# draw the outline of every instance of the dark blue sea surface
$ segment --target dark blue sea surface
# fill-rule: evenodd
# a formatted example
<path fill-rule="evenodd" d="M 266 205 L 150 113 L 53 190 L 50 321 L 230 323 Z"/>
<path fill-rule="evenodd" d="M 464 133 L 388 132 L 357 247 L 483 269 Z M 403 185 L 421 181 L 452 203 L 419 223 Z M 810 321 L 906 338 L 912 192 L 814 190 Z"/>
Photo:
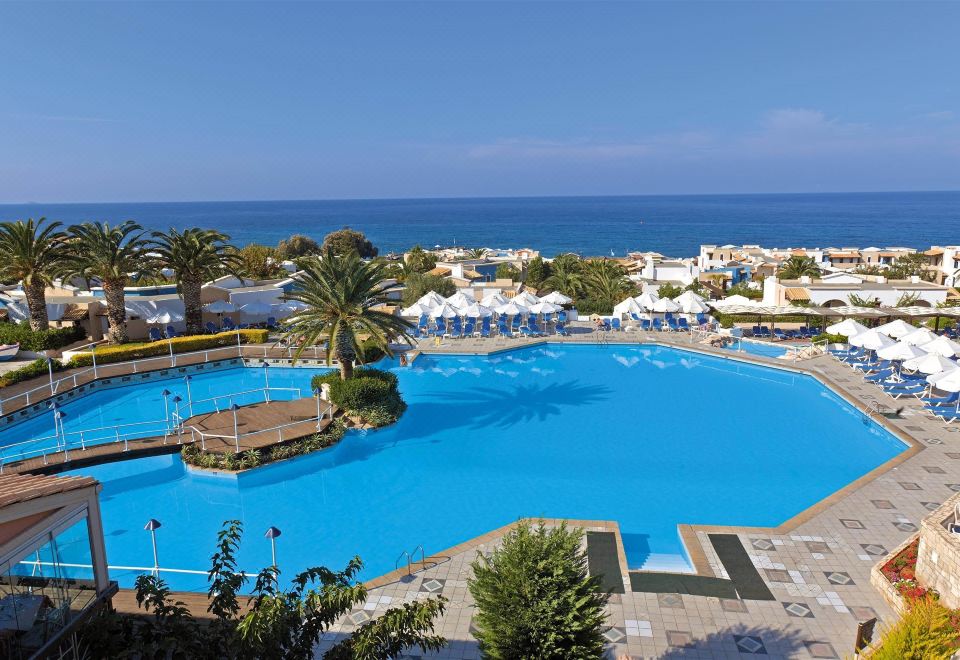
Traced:
<path fill-rule="evenodd" d="M 804 246 L 903 246 L 921 248 L 934 244 L 960 243 L 960 192 L 877 193 L 662 196 L 440 199 L 229 202 L 38 204 L 0 205 L 0 220 L 44 216 L 70 223 L 88 220 L 136 220 L 149 229 L 208 227 L 225 231 L 238 245 L 253 242 L 272 244 L 295 233 L 305 233 L 319 239 L 332 230 L 347 226 L 364 231 L 383 253 L 404 250 L 414 245 L 463 245 L 471 247 L 532 247 L 549 256 L 571 251 L 587 255 L 622 255 L 629 251 L 655 250 L 670 256 L 696 255 L 700 244 L 750 243 L 773 247 Z"/>

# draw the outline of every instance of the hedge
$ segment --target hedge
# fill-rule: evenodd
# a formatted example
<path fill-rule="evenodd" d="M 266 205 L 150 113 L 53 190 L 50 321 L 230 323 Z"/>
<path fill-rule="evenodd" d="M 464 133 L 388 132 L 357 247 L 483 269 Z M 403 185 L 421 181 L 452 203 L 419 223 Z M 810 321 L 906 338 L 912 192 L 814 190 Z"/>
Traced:
<path fill-rule="evenodd" d="M 172 344 L 174 354 L 208 349 L 236 344 L 238 331 L 231 331 L 210 335 L 194 335 L 174 338 L 168 341 L 107 346 L 96 350 L 96 359 L 98 365 L 157 356 L 168 355 Z M 241 343 L 262 343 L 267 341 L 269 333 L 266 329 L 245 329 L 239 331 Z M 93 359 L 91 353 L 83 353 L 73 357 L 69 362 L 69 367 L 84 367 L 92 365 Z"/>
<path fill-rule="evenodd" d="M 19 323 L 1 322 L 0 327 L 0 343 L 5 344 L 19 343 L 22 350 L 36 352 L 61 348 L 77 341 L 84 339 L 86 335 L 84 329 L 79 326 L 75 326 L 60 328 L 54 328 L 38 331 L 32 330 L 27 322 Z"/>
<path fill-rule="evenodd" d="M 38 359 L 20 368 L 8 372 L 0 376 L 0 388 L 6 387 L 22 381 L 41 376 L 45 376 L 49 373 L 49 369 L 46 358 L 38 358 Z M 62 370 L 66 367 L 58 360 L 55 359 L 51 361 L 54 373 Z"/>
<path fill-rule="evenodd" d="M 335 371 L 314 377 L 311 384 L 314 389 L 319 389 L 323 383 L 330 385 L 330 399 L 338 407 L 376 427 L 384 426 L 395 422 L 406 408 L 398 389 L 398 381 L 395 374 L 367 367 L 362 367 L 354 370 L 352 377 L 346 381 L 341 380 L 339 372 Z"/>

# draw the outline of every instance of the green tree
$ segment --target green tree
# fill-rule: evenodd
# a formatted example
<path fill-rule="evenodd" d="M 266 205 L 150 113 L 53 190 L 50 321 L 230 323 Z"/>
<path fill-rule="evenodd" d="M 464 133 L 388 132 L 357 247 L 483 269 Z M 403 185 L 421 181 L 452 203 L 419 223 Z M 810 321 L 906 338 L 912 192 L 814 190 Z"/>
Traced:
<path fill-rule="evenodd" d="M 762 290 L 749 287 L 746 282 L 743 281 L 730 287 L 726 292 L 726 296 L 740 295 L 749 299 L 754 300 L 762 299 L 763 295 Z"/>
<path fill-rule="evenodd" d="M 147 254 L 148 241 L 141 226 L 134 221 L 126 221 L 113 227 L 108 223 L 85 223 L 71 226 L 70 231 L 68 259 L 70 272 L 88 280 L 97 279 L 102 283 L 106 303 L 109 327 L 108 338 L 115 343 L 124 343 L 128 340 L 124 289 L 130 273 L 141 270 L 150 271 L 155 266 Z"/>
<path fill-rule="evenodd" d="M 405 287 L 402 298 L 404 304 L 407 308 L 412 305 L 424 295 L 432 290 L 445 298 L 454 295 L 457 290 L 456 285 L 450 280 L 441 276 L 421 274 L 412 274 L 407 277 L 405 281 Z"/>
<path fill-rule="evenodd" d="M 195 228 L 189 228 L 181 232 L 172 228 L 167 232 L 153 232 L 153 239 L 147 248 L 158 257 L 160 265 L 174 270 L 178 290 L 184 302 L 185 316 L 187 334 L 199 334 L 203 333 L 201 290 L 203 284 L 225 274 L 239 270 L 243 261 L 234 248 L 227 243 L 229 236 L 218 231 Z"/>
<path fill-rule="evenodd" d="M 599 577 L 588 576 L 586 554 L 581 548 L 583 531 L 564 527 L 548 529 L 542 523 L 535 528 L 524 521 L 503 538 L 503 543 L 488 556 L 479 553 L 472 565 L 474 576 L 467 585 L 476 602 L 476 635 L 483 656 L 492 660 L 517 660 L 531 658 L 550 660 L 579 660 L 602 657 L 604 648 L 605 615 L 603 610 L 609 596 L 601 592 Z"/>
<path fill-rule="evenodd" d="M 465 255 L 466 259 L 473 260 L 477 260 L 484 259 L 489 252 L 487 248 L 474 248 L 465 250 Z"/>
<path fill-rule="evenodd" d="M 351 230 L 348 226 L 333 232 L 326 235 L 323 242 L 322 251 L 326 252 L 329 247 L 335 255 L 342 256 L 350 252 L 354 252 L 362 258 L 371 258 L 377 256 L 378 250 L 365 236 L 362 232 Z"/>
<path fill-rule="evenodd" d="M 376 308 L 389 303 L 382 286 L 383 274 L 383 263 L 379 261 L 364 262 L 355 251 L 337 256 L 329 246 L 321 258 L 309 260 L 298 277 L 294 289 L 285 297 L 303 303 L 308 307 L 289 321 L 288 339 L 306 338 L 298 346 L 297 357 L 307 344 L 317 344 L 322 337 L 329 338 L 330 346 L 326 357 L 336 356 L 340 365 L 341 378 L 345 380 L 351 377 L 358 350 L 357 332 L 369 335 L 367 340 L 391 356 L 390 340 L 400 337 L 407 338 L 413 327 L 407 320 Z"/>
<path fill-rule="evenodd" d="M 806 256 L 796 255 L 790 257 L 782 263 L 777 272 L 778 279 L 798 279 L 805 276 L 811 277 L 818 277 L 821 273 L 820 269 L 813 258 Z"/>
<path fill-rule="evenodd" d="M 237 275 L 254 280 L 268 280 L 280 277 L 286 272 L 280 265 L 275 248 L 255 243 L 251 243 L 238 250 L 239 262 L 237 269 Z"/>
<path fill-rule="evenodd" d="M 277 257 L 281 260 L 292 260 L 308 256 L 316 255 L 320 253 L 321 249 L 320 245 L 311 237 L 301 234 L 294 234 L 289 239 L 281 240 L 278 244 L 276 250 Z"/>
<path fill-rule="evenodd" d="M 848 301 L 850 305 L 862 307 L 870 307 L 872 308 L 879 307 L 879 303 L 876 299 L 872 299 L 867 297 L 862 297 L 856 294 L 848 294 Z"/>
<path fill-rule="evenodd" d="M 22 281 L 30 319 L 30 328 L 36 331 L 47 330 L 49 326 L 44 289 L 63 271 L 66 234 L 61 231 L 61 222 L 47 222 L 44 217 L 36 221 L 29 219 L 25 221 L 5 222 L 0 225 L 0 275 L 5 280 Z"/>
<path fill-rule="evenodd" d="M 495 279 L 509 279 L 517 282 L 520 278 L 520 271 L 512 264 L 504 262 L 497 265 L 495 272 Z"/>
<path fill-rule="evenodd" d="M 405 255 L 405 269 L 410 273 L 425 273 L 435 268 L 437 261 L 436 256 L 432 253 L 425 250 L 420 246 L 416 245 Z"/>
<path fill-rule="evenodd" d="M 556 257 L 550 264 L 550 274 L 544 282 L 546 288 L 554 289 L 574 299 L 580 296 L 583 284 L 582 271 L 582 262 L 576 255 L 564 254 Z"/>
<path fill-rule="evenodd" d="M 528 262 L 525 281 L 529 285 L 535 287 L 539 287 L 550 277 L 550 266 L 542 257 L 538 256 Z"/>
<path fill-rule="evenodd" d="M 919 276 L 922 280 L 931 281 L 935 278 L 935 272 L 928 269 L 929 263 L 929 259 L 924 253 L 910 253 L 898 257 L 892 265 L 888 268 L 887 272 L 889 279 L 908 279 L 913 276 Z"/>
<path fill-rule="evenodd" d="M 585 296 L 598 302 L 604 308 L 611 308 L 625 297 L 636 293 L 636 287 L 629 279 L 625 269 L 618 263 L 605 259 L 592 259 L 584 262 L 582 268 L 582 277 L 583 291 Z"/>
<path fill-rule="evenodd" d="M 310 568 L 294 576 L 290 588 L 281 589 L 277 566 L 266 567 L 257 576 L 247 611 L 241 613 L 240 594 L 249 578 L 238 569 L 236 557 L 243 533 L 240 521 L 227 521 L 219 534 L 208 578 L 208 610 L 215 618 L 209 625 L 200 625 L 182 602 L 171 600 L 171 593 L 162 579 L 148 574 L 137 577 L 136 601 L 148 616 L 133 616 L 104 613 L 89 622 L 81 632 L 81 642 L 93 657 L 296 660 L 313 660 L 315 647 L 332 624 L 368 598 L 365 586 L 355 580 L 363 564 L 356 556 L 341 572 L 322 567 Z M 322 656 L 328 660 L 382 660 L 408 650 L 435 651 L 444 647 L 446 640 L 435 633 L 435 619 L 445 611 L 446 599 L 439 597 L 415 601 L 387 611 L 356 629 Z"/>
<path fill-rule="evenodd" d="M 683 293 L 683 288 L 679 286 L 669 283 L 662 283 L 657 290 L 657 296 L 660 298 L 675 298 Z"/>

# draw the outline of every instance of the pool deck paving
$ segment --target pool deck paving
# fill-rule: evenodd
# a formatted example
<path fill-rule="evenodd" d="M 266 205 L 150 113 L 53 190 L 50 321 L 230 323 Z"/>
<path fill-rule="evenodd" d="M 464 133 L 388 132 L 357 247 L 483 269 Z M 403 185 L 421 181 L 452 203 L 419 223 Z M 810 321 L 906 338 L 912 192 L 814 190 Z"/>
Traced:
<path fill-rule="evenodd" d="M 789 658 L 851 658 L 858 622 L 879 616 L 881 628 L 896 617 L 870 582 L 870 568 L 917 530 L 921 518 L 960 488 L 960 426 L 948 426 L 926 415 L 914 398 L 894 399 L 833 358 L 823 355 L 794 363 L 694 344 L 686 337 L 664 333 L 606 333 L 603 343 L 658 343 L 728 358 L 801 371 L 828 384 L 866 416 L 878 421 L 911 446 L 909 450 L 777 528 L 683 526 L 682 533 L 698 575 L 717 580 L 700 586 L 725 594 L 725 583 L 734 585 L 735 598 L 685 594 L 688 577 L 629 571 L 619 548 L 623 593 L 613 593 L 608 603 L 607 657 L 625 660 L 644 658 L 740 658 L 746 655 Z M 407 657 L 470 659 L 481 657 L 473 629 L 474 604 L 467 586 L 476 552 L 490 552 L 510 526 L 437 553 L 409 577 L 404 569 L 371 581 L 367 602 L 346 616 L 321 642 L 320 653 L 349 631 L 392 606 L 438 594 L 450 599 L 437 630 L 450 641 L 443 651 L 422 655 L 417 650 Z M 543 343 L 535 339 L 447 340 L 439 346 L 425 340 L 416 350 L 424 354 L 482 354 Z M 615 521 L 570 521 L 591 533 L 614 532 L 619 536 Z M 589 331 L 549 341 L 596 343 L 597 337 Z M 635 592 L 630 578 L 637 584 L 676 585 Z M 878 403 L 882 411 L 901 411 L 891 420 L 875 412 Z M 610 566 L 609 548 L 594 565 Z"/>

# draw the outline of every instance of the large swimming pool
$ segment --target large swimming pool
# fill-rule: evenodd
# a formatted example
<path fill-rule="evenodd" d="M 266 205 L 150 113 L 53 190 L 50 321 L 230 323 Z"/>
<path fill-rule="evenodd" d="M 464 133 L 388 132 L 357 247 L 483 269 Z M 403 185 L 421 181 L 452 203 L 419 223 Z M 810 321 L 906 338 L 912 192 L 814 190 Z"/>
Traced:
<path fill-rule="evenodd" d="M 421 356 L 409 367 L 393 366 L 410 407 L 397 425 L 377 432 L 351 432 L 331 450 L 261 468 L 236 478 L 188 472 L 174 455 L 82 469 L 104 482 L 102 500 L 109 564 L 116 566 L 152 566 L 150 535 L 142 528 L 149 517 L 162 521 L 157 540 L 161 567 L 206 570 L 217 530 L 225 519 L 242 519 L 248 531 L 239 558 L 244 569 L 255 570 L 270 563 L 270 544 L 262 535 L 271 524 L 282 530 L 277 547 L 279 565 L 286 575 L 315 564 L 340 568 L 356 553 L 366 562 L 366 578 L 392 570 L 400 554 L 422 544 L 429 555 L 526 516 L 613 520 L 620 524 L 631 567 L 689 569 L 676 526 L 681 523 L 777 525 L 903 451 L 907 447 L 809 377 L 660 346 L 577 346 L 553 344 L 485 357 Z M 201 589 L 206 583 L 202 576 L 164 574 L 176 589 Z M 124 586 L 133 583 L 133 572 L 112 571 Z"/>

